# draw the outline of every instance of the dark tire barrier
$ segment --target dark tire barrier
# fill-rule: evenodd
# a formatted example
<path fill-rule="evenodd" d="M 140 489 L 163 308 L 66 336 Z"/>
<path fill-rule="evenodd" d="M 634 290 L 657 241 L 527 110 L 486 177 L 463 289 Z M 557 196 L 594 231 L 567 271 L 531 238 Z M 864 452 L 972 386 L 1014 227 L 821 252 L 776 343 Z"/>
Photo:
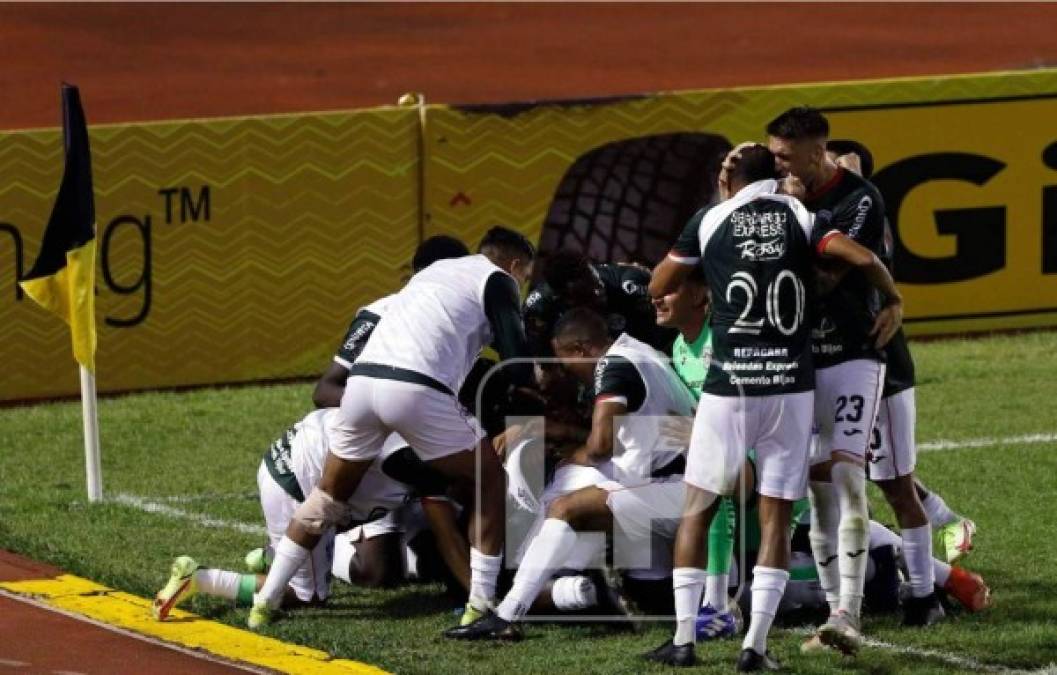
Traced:
<path fill-rule="evenodd" d="M 565 248 L 586 252 L 593 260 L 609 262 L 641 262 L 652 266 L 664 256 L 690 216 L 715 198 L 715 183 L 722 157 L 732 146 L 726 138 L 714 134 L 675 133 L 630 139 L 603 145 L 578 158 L 563 176 L 544 221 L 540 244 L 541 254 Z"/>

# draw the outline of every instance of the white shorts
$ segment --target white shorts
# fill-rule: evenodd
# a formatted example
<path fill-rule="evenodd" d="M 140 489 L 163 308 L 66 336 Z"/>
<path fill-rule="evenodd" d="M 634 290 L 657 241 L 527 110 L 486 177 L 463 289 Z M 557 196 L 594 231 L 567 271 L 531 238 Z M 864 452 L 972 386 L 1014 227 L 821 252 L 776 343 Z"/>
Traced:
<path fill-rule="evenodd" d="M 311 553 L 309 559 L 298 569 L 288 584 L 301 602 L 310 602 L 315 598 L 322 600 L 329 596 L 334 542 L 334 532 L 332 529 L 325 533 Z M 273 550 L 284 535 L 288 525 L 299 503 L 292 497 L 273 479 L 264 463 L 260 463 L 257 478 L 262 509 L 265 518 L 270 544 Z"/>
<path fill-rule="evenodd" d="M 729 397 L 703 394 L 699 402 L 692 432 L 684 481 L 695 487 L 723 496 L 732 495 L 743 468 L 748 450 L 755 448 L 758 492 L 768 497 L 793 501 L 805 497 L 807 488 L 808 452 L 811 436 L 814 401 L 814 392 L 753 397 Z"/>
<path fill-rule="evenodd" d="M 872 480 L 889 480 L 914 473 L 916 463 L 915 422 L 916 415 L 915 394 L 914 388 L 909 388 L 886 398 L 882 399 L 867 456 L 868 477 Z"/>
<path fill-rule="evenodd" d="M 685 503 L 685 483 L 682 476 L 674 475 L 663 479 L 659 479 L 642 485 L 626 487 L 610 482 L 600 486 L 609 491 L 607 504 L 613 515 L 614 523 L 613 563 L 616 568 L 632 571 L 636 578 L 657 578 L 647 572 L 655 570 L 664 570 L 663 578 L 671 573 L 672 557 L 672 548 Z"/>
<path fill-rule="evenodd" d="M 476 419 L 463 408 L 456 397 L 420 384 L 357 375 L 348 379 L 340 407 L 328 426 L 328 445 L 330 452 L 342 459 L 363 461 L 376 458 L 390 433 L 399 433 L 422 460 L 429 461 L 474 448 L 485 435 Z"/>
<path fill-rule="evenodd" d="M 812 464 L 830 461 L 833 451 L 842 451 L 865 460 L 876 418 L 884 381 L 885 367 L 883 363 L 867 359 L 855 359 L 833 366 L 816 370 L 815 419 L 819 434 L 818 450 L 810 456 Z"/>

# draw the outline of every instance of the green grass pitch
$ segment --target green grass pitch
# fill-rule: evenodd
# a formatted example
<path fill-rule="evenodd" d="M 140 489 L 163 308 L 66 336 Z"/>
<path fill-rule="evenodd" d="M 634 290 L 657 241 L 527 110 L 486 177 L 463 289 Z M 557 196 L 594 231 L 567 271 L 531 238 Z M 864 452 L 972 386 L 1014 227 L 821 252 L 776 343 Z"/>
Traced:
<path fill-rule="evenodd" d="M 994 608 L 979 615 L 962 614 L 929 630 L 902 629 L 895 618 L 868 619 L 863 629 L 876 642 L 853 661 L 831 654 L 801 656 L 802 631 L 778 630 L 770 646 L 791 673 L 912 673 L 1037 669 L 1057 662 L 1057 537 L 1053 512 L 1057 485 L 1057 442 L 1034 440 L 922 453 L 918 474 L 956 509 L 977 520 L 977 549 L 966 563 L 985 577 L 993 588 Z M 119 589 L 149 597 L 164 582 L 172 557 L 186 553 L 211 566 L 239 569 L 244 552 L 261 544 L 262 537 L 220 524 L 200 524 L 118 503 L 85 504 L 80 405 L 64 403 L 0 410 L 0 545 Z M 257 466 L 268 443 L 311 408 L 309 384 L 136 395 L 100 401 L 105 487 L 108 495 L 127 494 L 228 523 L 263 524 L 254 491 Z M 330 608 L 293 612 L 266 633 L 398 672 L 443 673 L 488 672 L 574 672 L 637 673 L 651 670 L 637 655 L 666 639 L 670 628 L 658 624 L 639 634 L 615 634 L 601 628 L 529 625 L 525 642 L 514 645 L 470 645 L 445 641 L 439 632 L 454 621 L 436 586 L 420 585 L 389 591 L 364 591 L 339 584 Z M 912 344 L 918 367 L 918 442 L 1014 437 L 1057 432 L 1057 332 Z M 739 641 L 699 647 L 700 672 L 732 672 Z M 247 612 L 215 600 L 195 598 L 188 608 L 205 616 L 242 627 Z M 886 523 L 894 520 L 875 489 L 871 494 L 875 516 Z"/>

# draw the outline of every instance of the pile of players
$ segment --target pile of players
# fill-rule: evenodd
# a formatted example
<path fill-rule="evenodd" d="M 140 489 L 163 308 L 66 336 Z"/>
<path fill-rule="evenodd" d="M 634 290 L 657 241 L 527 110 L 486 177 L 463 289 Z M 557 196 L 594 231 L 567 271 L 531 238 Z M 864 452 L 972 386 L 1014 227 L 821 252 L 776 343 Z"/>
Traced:
<path fill-rule="evenodd" d="M 914 368 L 902 329 L 902 299 L 891 275 L 891 240 L 881 195 L 868 180 L 873 162 L 867 149 L 852 141 L 829 141 L 828 122 L 816 109 L 794 107 L 767 125 L 768 145 L 741 144 L 723 159 L 718 202 L 698 211 L 654 272 L 634 264 L 597 264 L 570 250 L 550 255 L 522 307 L 520 290 L 531 279 L 537 251 L 525 237 L 501 226 L 488 231 L 474 255 L 452 237 L 431 237 L 416 251 L 411 279 L 400 291 L 360 310 L 314 394 L 317 408 L 268 448 L 257 474 L 270 545 L 247 556 L 249 574 L 203 567 L 190 557 L 178 557 L 153 609 L 158 620 L 197 591 L 250 605 L 249 628 L 267 625 L 280 609 L 326 601 L 332 575 L 363 586 L 398 584 L 409 574 L 443 581 L 465 601 L 459 625 L 444 633 L 452 639 L 517 640 L 525 617 L 628 620 L 630 615 L 672 616 L 677 624 L 672 638 L 645 657 L 677 667 L 695 664 L 695 642 L 735 636 L 749 614 L 738 671 L 776 669 L 766 638 L 775 616 L 820 610 L 827 619 L 802 648 L 858 652 L 863 604 L 881 612 L 902 606 L 905 625 L 926 626 L 944 618 L 942 595 L 975 612 L 989 605 L 989 590 L 980 577 L 952 564 L 970 551 L 975 527 L 914 478 Z M 869 519 L 866 479 L 879 486 L 894 511 L 900 535 Z M 933 527 L 941 531 L 946 562 L 932 556 Z M 481 357 L 490 346 L 499 363 Z"/>

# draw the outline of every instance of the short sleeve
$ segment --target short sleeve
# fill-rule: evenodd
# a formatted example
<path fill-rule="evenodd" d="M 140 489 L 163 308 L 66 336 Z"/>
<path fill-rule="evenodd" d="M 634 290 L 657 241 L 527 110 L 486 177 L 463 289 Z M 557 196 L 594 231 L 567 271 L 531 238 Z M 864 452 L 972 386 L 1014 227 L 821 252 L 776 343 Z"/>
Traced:
<path fill-rule="evenodd" d="M 629 412 L 636 412 L 645 402 L 646 390 L 645 384 L 637 369 L 632 362 L 622 356 L 608 355 L 599 360 L 595 373 L 595 403 L 610 401 L 624 404 Z"/>
<path fill-rule="evenodd" d="M 358 312 L 349 327 L 341 345 L 333 360 L 340 365 L 346 368 L 350 368 L 364 348 L 370 335 L 381 319 L 379 315 L 364 308 Z"/>
<path fill-rule="evenodd" d="M 700 230 L 704 217 L 709 209 L 703 208 L 694 214 L 689 220 L 667 256 L 677 262 L 689 265 L 699 263 L 701 255 Z"/>

